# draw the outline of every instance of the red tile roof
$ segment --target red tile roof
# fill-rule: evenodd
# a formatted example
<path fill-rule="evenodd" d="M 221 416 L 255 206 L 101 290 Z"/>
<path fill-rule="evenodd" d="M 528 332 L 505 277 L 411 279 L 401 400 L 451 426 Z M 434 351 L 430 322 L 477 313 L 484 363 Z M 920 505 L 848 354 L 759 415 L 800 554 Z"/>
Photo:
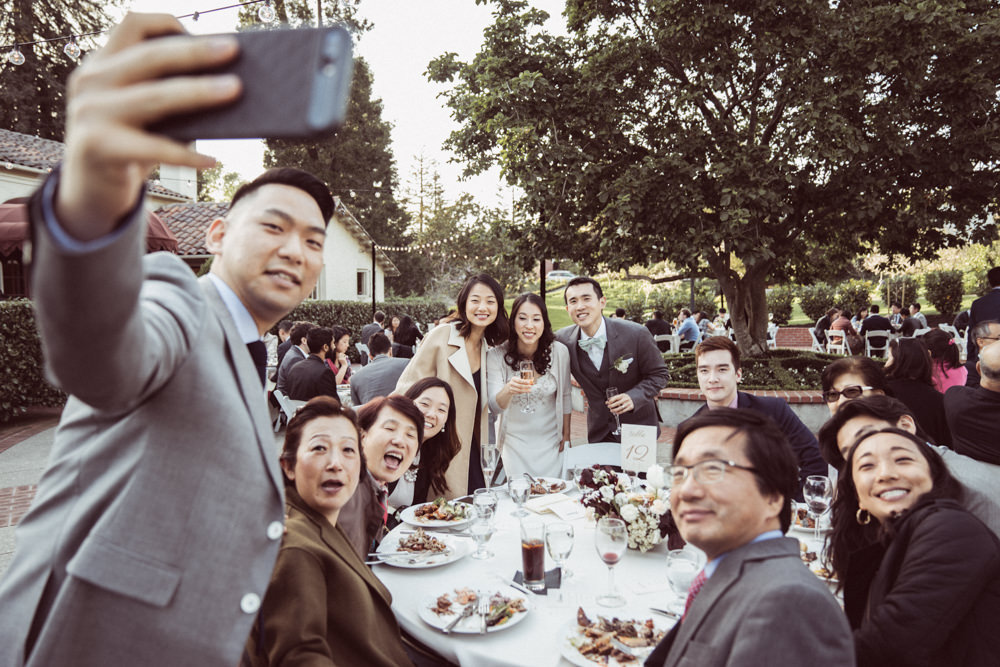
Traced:
<path fill-rule="evenodd" d="M 0 165 L 5 169 L 11 169 L 16 166 L 31 168 L 47 172 L 56 166 L 62 159 L 64 151 L 64 143 L 4 129 L 0 129 Z M 187 198 L 183 195 L 151 181 L 148 184 L 148 190 L 156 194 L 181 199 Z"/>
<path fill-rule="evenodd" d="M 228 208 L 227 203 L 199 202 L 173 204 L 156 209 L 155 213 L 166 225 L 172 231 L 178 242 L 178 253 L 183 256 L 196 256 L 209 254 L 205 246 L 205 236 L 207 228 L 213 220 L 224 215 Z"/>

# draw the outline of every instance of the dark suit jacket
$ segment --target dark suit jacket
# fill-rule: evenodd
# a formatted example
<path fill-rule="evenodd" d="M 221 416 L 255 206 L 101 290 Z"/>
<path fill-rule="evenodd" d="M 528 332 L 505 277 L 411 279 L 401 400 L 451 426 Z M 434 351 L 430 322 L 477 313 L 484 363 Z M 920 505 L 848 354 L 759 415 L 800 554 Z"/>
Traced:
<path fill-rule="evenodd" d="M 36 637 L 28 666 L 192 665 L 230 667 L 237 664 L 278 553 L 284 513 L 283 489 L 260 376 L 211 278 L 198 279 L 178 257 L 162 252 L 144 256 L 142 208 L 102 248 L 80 254 L 62 251 L 49 237 L 36 195 L 30 208 L 34 226 L 34 295 L 47 372 L 70 395 L 32 506 L 17 528 L 17 551 L 0 585 L 0 666 L 22 666 L 27 637 Z"/>
<path fill-rule="evenodd" d="M 296 364 L 288 373 L 286 381 L 286 395 L 293 400 L 307 400 L 322 395 L 338 397 L 336 381 L 336 377 L 325 361 L 311 353 L 307 358 Z"/>
<path fill-rule="evenodd" d="M 997 434 L 1000 421 L 1000 393 L 988 390 L 982 387 L 955 386 L 948 389 L 944 396 L 945 413 L 952 437 L 952 448 L 957 452 L 986 463 L 1000 464 L 1000 439 Z"/>
<path fill-rule="evenodd" d="M 859 334 L 863 336 L 870 331 L 883 331 L 890 332 L 892 329 L 890 322 L 887 318 L 879 314 L 872 314 L 863 321 Z M 872 345 L 879 347 L 885 344 L 885 338 L 872 338 Z"/>
<path fill-rule="evenodd" d="M 966 386 L 978 386 L 980 378 L 976 365 L 979 357 L 978 353 L 979 349 L 971 331 L 977 323 L 988 320 L 1000 320 L 1000 288 L 993 288 L 989 293 L 973 301 L 969 313 L 967 333 L 967 358 L 966 367 L 968 371 Z"/>
<path fill-rule="evenodd" d="M 737 392 L 737 408 L 753 409 L 768 417 L 777 424 L 780 430 L 784 433 L 797 457 L 799 469 L 799 492 L 795 498 L 799 501 L 803 500 L 800 489 L 809 475 L 827 475 L 829 471 L 827 465 L 820 455 L 817 439 L 808 428 L 795 414 L 784 400 L 776 397 L 763 397 L 743 392 Z M 694 414 L 699 414 L 709 409 L 705 404 Z"/>
<path fill-rule="evenodd" d="M 659 335 L 668 335 L 672 333 L 672 329 L 671 324 L 662 319 L 657 319 L 653 318 L 645 322 L 644 325 L 654 336 Z M 662 352 L 667 352 L 670 348 L 670 343 L 667 341 L 661 341 L 656 343 L 658 349 Z"/>
<path fill-rule="evenodd" d="M 398 359 L 384 355 L 378 355 L 366 366 L 353 375 L 350 382 L 352 402 L 354 406 L 358 407 L 377 397 L 390 395 L 394 390 L 399 378 L 408 364 L 408 359 Z"/>
<path fill-rule="evenodd" d="M 656 403 L 659 393 L 669 379 L 669 373 L 649 331 L 640 325 L 627 320 L 605 318 L 607 334 L 606 354 L 609 365 L 610 382 L 600 385 L 593 382 L 579 371 L 581 363 L 593 365 L 590 359 L 579 347 L 580 329 L 579 325 L 572 325 L 557 331 L 556 336 L 569 350 L 571 372 L 586 394 L 588 401 L 588 442 L 603 442 L 619 439 L 611 434 L 615 427 L 614 417 L 606 407 L 605 389 L 609 386 L 614 386 L 631 397 L 635 407 L 632 411 L 619 416 L 622 423 L 658 426 L 659 418 Z M 612 368 L 617 359 L 631 360 L 624 374 Z"/>
<path fill-rule="evenodd" d="M 339 526 L 334 526 L 303 502 L 291 487 L 288 494 L 288 528 L 269 587 L 252 634 L 247 641 L 244 665 L 255 667 L 327 664 L 384 667 L 412 665 L 403 647 L 399 627 L 391 609 L 391 594 L 354 551 Z"/>
<path fill-rule="evenodd" d="M 297 364 L 304 360 L 308 356 L 299 346 L 293 346 L 286 354 L 279 366 L 276 376 L 276 389 L 281 391 L 287 394 L 287 380 L 290 370 Z"/>
<path fill-rule="evenodd" d="M 277 366 L 280 367 L 285 355 L 292 346 L 293 342 L 290 336 L 287 340 L 279 344 L 277 348 Z"/>
<path fill-rule="evenodd" d="M 853 640 L 845 615 L 828 589 L 800 560 L 798 540 L 790 538 L 778 538 L 744 545 L 728 553 L 693 601 L 685 619 L 677 623 L 646 660 L 645 665 L 659 667 L 709 667 L 775 665 L 826 665 L 849 666 L 854 664 Z"/>

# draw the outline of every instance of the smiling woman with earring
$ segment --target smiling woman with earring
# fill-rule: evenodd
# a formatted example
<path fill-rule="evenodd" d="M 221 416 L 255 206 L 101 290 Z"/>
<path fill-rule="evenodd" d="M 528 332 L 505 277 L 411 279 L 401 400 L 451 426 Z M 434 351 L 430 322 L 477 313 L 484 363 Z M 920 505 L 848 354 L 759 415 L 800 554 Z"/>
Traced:
<path fill-rule="evenodd" d="M 502 455 L 504 468 L 511 479 L 527 472 L 535 476 L 558 477 L 561 472 L 561 453 L 570 439 L 571 396 L 569 354 L 565 345 L 556 341 L 543 298 L 529 292 L 518 297 L 512 305 L 510 333 L 506 342 L 490 350 L 487 357 L 489 402 L 492 409 L 500 415 L 497 426 L 497 441 L 503 444 Z M 532 362 L 527 371 L 522 371 L 523 362 Z"/>

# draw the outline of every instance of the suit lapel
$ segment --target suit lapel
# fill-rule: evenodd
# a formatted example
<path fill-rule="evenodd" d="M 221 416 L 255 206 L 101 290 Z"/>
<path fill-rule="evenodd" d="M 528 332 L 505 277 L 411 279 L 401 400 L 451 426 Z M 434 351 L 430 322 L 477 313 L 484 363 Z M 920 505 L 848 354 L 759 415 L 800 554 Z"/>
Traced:
<path fill-rule="evenodd" d="M 466 350 L 465 341 L 460 335 L 458 327 L 452 326 L 450 331 L 448 344 L 458 348 L 448 358 L 450 364 L 461 377 L 467 381 L 469 385 L 475 387 L 473 375 Z"/>
<path fill-rule="evenodd" d="M 278 493 L 283 497 L 284 486 L 275 454 L 273 440 L 267 418 L 266 396 L 262 389 L 259 374 L 251 358 L 221 297 L 209 278 L 205 275 L 199 281 L 208 301 L 220 322 L 225 338 L 225 350 L 229 361 L 235 372 L 245 406 L 255 428 L 258 446 L 264 459 L 265 466 Z"/>

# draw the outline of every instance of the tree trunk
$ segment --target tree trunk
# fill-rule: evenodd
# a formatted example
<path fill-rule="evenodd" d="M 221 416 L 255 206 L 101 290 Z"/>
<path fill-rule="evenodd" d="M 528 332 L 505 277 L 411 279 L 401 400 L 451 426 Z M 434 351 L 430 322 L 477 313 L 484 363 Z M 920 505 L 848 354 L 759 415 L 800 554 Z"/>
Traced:
<path fill-rule="evenodd" d="M 717 256 L 709 258 L 709 263 L 716 276 L 729 307 L 730 318 L 741 354 L 747 356 L 764 356 L 767 352 L 768 310 L 766 296 L 767 277 L 770 267 L 770 262 L 755 264 L 744 260 L 747 272 L 741 277 L 729 267 L 729 256 Z"/>

